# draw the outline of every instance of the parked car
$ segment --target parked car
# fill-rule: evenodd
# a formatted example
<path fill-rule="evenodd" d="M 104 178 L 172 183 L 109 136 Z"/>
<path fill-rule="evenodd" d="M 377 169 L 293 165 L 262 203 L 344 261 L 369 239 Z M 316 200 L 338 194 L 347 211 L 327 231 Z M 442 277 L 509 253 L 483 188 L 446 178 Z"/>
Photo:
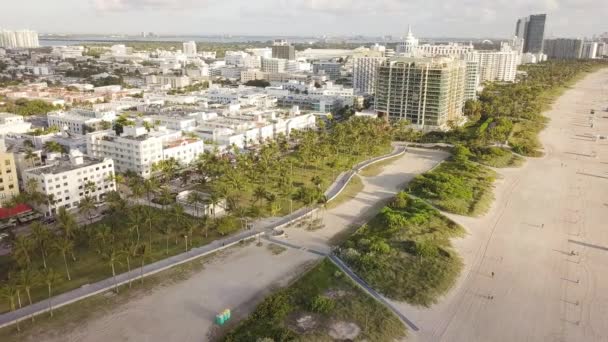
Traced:
<path fill-rule="evenodd" d="M 32 211 L 30 212 L 18 215 L 17 218 L 18 222 L 21 224 L 27 223 L 35 220 L 41 217 L 42 215 L 39 213 Z"/>
<path fill-rule="evenodd" d="M 0 241 L 2 241 L 8 237 L 9 237 L 9 234 L 5 233 L 0 233 Z"/>
<path fill-rule="evenodd" d="M 13 218 L 11 218 L 7 220 L 0 223 L 0 230 L 3 230 L 11 227 L 15 227 L 17 225 L 17 221 Z"/>

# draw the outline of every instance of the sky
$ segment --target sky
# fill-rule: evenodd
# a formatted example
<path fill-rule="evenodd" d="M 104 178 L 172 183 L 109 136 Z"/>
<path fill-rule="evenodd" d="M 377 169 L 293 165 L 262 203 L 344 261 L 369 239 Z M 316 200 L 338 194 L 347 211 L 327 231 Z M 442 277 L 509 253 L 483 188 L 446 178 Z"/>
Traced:
<path fill-rule="evenodd" d="M 415 35 L 419 37 L 466 37 L 477 38 L 508 37 L 513 36 L 516 18 L 536 13 L 548 13 L 545 37 L 583 37 L 608 31 L 608 1 L 594 0 L 374 0 L 22 0 L 1 0 L 0 27 L 10 29 L 30 28 L 43 33 L 72 33 L 135 34 L 145 31 L 160 34 L 187 34 L 202 35 L 221 34 L 244 35 L 302 35 L 309 36 L 355 35 L 378 36 L 384 35 L 403 36 L 409 23 L 412 27 Z"/>

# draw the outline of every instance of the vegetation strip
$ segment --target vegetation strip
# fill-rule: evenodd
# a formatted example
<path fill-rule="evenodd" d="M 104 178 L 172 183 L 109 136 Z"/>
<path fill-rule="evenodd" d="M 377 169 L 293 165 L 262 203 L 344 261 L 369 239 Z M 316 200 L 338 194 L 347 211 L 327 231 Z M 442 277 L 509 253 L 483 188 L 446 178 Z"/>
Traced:
<path fill-rule="evenodd" d="M 403 338 L 406 333 L 404 325 L 393 313 L 374 299 L 368 296 L 330 261 L 326 258 L 289 287 L 282 289 L 267 297 L 246 320 L 234 327 L 222 340 L 227 341 L 258 341 L 262 340 L 285 341 L 295 340 L 308 341 L 352 340 L 389 341 Z"/>
<path fill-rule="evenodd" d="M 389 205 L 383 208 L 379 214 L 367 224 L 359 228 L 340 248 L 338 254 L 360 277 L 381 293 L 392 299 L 405 301 L 411 304 L 429 306 L 436 302 L 437 298 L 448 290 L 454 282 L 462 267 L 460 257 L 452 250 L 450 238 L 462 236 L 464 229 L 442 215 L 423 201 L 409 197 L 405 192 L 399 192 Z"/>

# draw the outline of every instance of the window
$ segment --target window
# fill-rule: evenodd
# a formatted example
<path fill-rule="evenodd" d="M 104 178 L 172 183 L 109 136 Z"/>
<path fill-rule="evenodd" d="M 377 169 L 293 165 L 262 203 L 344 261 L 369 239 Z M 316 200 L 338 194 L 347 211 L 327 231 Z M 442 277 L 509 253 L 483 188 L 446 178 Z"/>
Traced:
<path fill-rule="evenodd" d="M 5 165 L 7 166 L 11 165 L 10 160 L 5 160 Z"/>
<path fill-rule="evenodd" d="M 12 185 L 11 183 L 8 188 L 11 189 L 15 188 L 14 187 L 13 183 Z"/>

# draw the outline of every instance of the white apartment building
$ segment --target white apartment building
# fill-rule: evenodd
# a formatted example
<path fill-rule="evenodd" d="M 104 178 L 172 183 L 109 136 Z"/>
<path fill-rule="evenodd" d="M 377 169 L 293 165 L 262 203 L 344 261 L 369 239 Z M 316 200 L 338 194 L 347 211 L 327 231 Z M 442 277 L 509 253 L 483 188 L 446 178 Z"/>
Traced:
<path fill-rule="evenodd" d="M 149 122 L 153 124 L 158 124 L 165 127 L 170 130 L 177 131 L 191 131 L 196 127 L 197 123 L 195 116 L 167 115 L 156 115 L 152 116 L 148 116 L 143 119 L 142 122 L 145 121 Z"/>
<path fill-rule="evenodd" d="M 31 123 L 25 122 L 23 116 L 9 113 L 0 113 L 0 135 L 4 135 L 10 133 L 25 133 L 31 130 Z"/>
<path fill-rule="evenodd" d="M 257 69 L 261 68 L 261 56 L 253 56 L 248 53 L 241 51 L 227 51 L 224 59 L 227 65 L 232 65 L 246 68 Z"/>
<path fill-rule="evenodd" d="M 520 54 L 516 51 L 511 50 L 508 45 L 503 45 L 503 48 L 499 51 L 475 51 L 466 55 L 465 59 L 468 61 L 477 61 L 479 65 L 480 82 L 482 83 L 487 81 L 491 82 L 494 81 L 511 82 L 515 81 L 517 70 L 517 66 L 520 59 Z"/>
<path fill-rule="evenodd" d="M 35 180 L 40 192 L 52 198 L 52 200 L 40 205 L 39 209 L 48 216 L 56 213 L 59 208 L 63 207 L 67 209 L 77 208 L 81 200 L 88 196 L 97 201 L 102 201 L 106 193 L 117 190 L 113 177 L 114 173 L 114 162 L 110 159 L 98 159 L 86 157 L 80 151 L 72 151 L 68 157 L 52 161 L 47 165 L 25 170 L 23 175 L 26 183 L 31 179 Z M 90 182 L 95 185 L 95 189 L 88 191 L 85 185 Z"/>
<path fill-rule="evenodd" d="M 474 48 L 472 44 L 467 45 L 463 45 L 456 43 L 450 43 L 446 44 L 439 44 L 435 45 L 431 44 L 423 44 L 416 47 L 415 55 L 424 57 L 425 56 L 429 57 L 438 56 L 457 57 L 461 57 L 468 53 L 472 52 Z"/>
<path fill-rule="evenodd" d="M 98 111 L 83 109 L 74 109 L 66 113 L 62 111 L 51 112 L 47 114 L 48 126 L 55 126 L 70 133 L 82 135 L 86 134 L 89 131 L 99 129 L 104 121 L 111 123 L 116 119 L 116 113 L 113 111 Z"/>
<path fill-rule="evenodd" d="M 150 75 L 146 77 L 146 85 L 154 85 L 167 86 L 173 89 L 185 87 L 191 84 L 189 76 L 183 76 L 161 75 Z"/>
<path fill-rule="evenodd" d="M 0 30 L 0 47 L 7 48 L 37 48 L 40 46 L 37 32 L 29 30 L 20 30 L 16 31 L 4 30 Z"/>
<path fill-rule="evenodd" d="M 353 87 L 356 92 L 360 94 L 374 94 L 376 78 L 377 68 L 387 59 L 384 57 L 355 57 L 353 60 Z"/>
<path fill-rule="evenodd" d="M 197 47 L 196 42 L 193 41 L 183 42 L 183 53 L 187 56 L 192 57 L 197 55 Z"/>
<path fill-rule="evenodd" d="M 72 58 L 74 59 L 82 57 L 84 52 L 84 47 L 82 46 L 54 46 L 52 49 L 52 54 L 62 59 L 67 59 Z"/>
<path fill-rule="evenodd" d="M 252 48 L 250 49 L 246 49 L 246 51 L 250 53 L 254 56 L 258 56 L 262 58 L 272 58 L 272 48 Z"/>
<path fill-rule="evenodd" d="M 333 96 L 346 97 L 350 97 L 354 96 L 354 88 L 346 88 L 341 85 L 337 85 L 332 82 L 327 82 L 322 88 L 314 88 L 314 87 L 309 90 L 309 95 L 316 95 Z"/>
<path fill-rule="evenodd" d="M 315 116 L 311 114 L 292 116 L 285 118 L 277 118 L 273 112 L 264 113 L 256 112 L 252 112 L 251 115 L 245 114 L 227 117 L 220 117 L 200 123 L 202 124 L 193 132 L 202 138 L 211 140 L 223 147 L 234 145 L 241 149 L 259 144 L 267 140 L 276 139 L 279 134 L 288 135 L 294 130 L 312 129 L 316 127 L 316 120 Z M 264 114 L 270 114 L 268 118 L 264 118 Z"/>
<path fill-rule="evenodd" d="M 145 178 L 150 178 L 153 164 L 173 157 L 184 166 L 196 159 L 198 155 L 204 152 L 204 144 L 202 140 L 183 137 L 181 131 L 171 131 L 161 126 L 148 132 L 145 127 L 124 127 L 124 131 L 119 137 L 113 130 L 101 131 L 87 134 L 87 154 L 91 156 L 110 158 L 114 160 L 116 171 L 121 172 L 132 171 Z"/>
<path fill-rule="evenodd" d="M 284 73 L 286 68 L 287 61 L 286 59 L 274 58 L 263 58 L 261 62 L 262 62 L 261 69 L 263 72 L 270 73 Z"/>
<path fill-rule="evenodd" d="M 594 59 L 598 57 L 598 43 L 596 42 L 584 42 L 582 48 L 582 54 L 581 58 L 586 59 Z"/>

